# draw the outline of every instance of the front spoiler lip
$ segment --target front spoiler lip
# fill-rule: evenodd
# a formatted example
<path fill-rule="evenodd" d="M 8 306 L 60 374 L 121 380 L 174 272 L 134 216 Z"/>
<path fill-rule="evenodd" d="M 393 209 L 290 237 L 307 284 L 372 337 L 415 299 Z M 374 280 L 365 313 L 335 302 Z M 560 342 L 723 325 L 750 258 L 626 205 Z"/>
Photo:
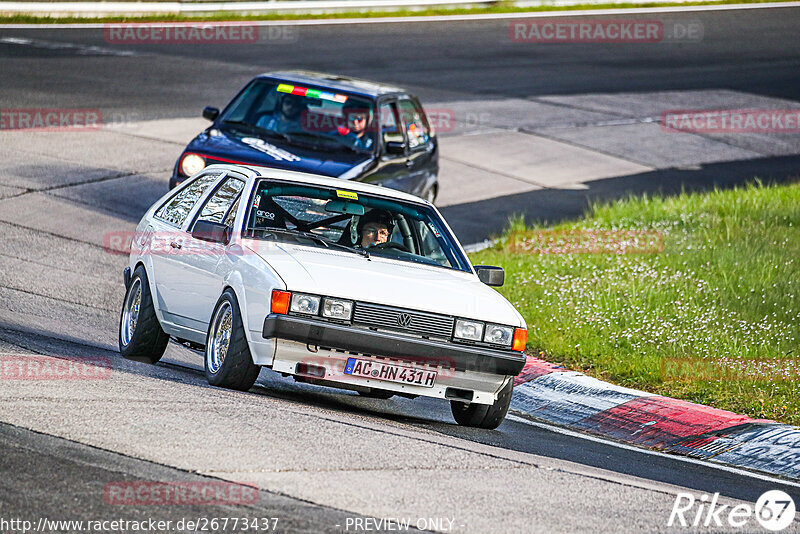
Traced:
<path fill-rule="evenodd" d="M 521 372 L 526 360 L 524 353 L 511 351 L 505 351 L 482 347 L 464 346 L 418 338 L 411 338 L 400 335 L 361 329 L 318 320 L 286 315 L 270 314 L 265 319 L 261 337 L 282 339 L 335 349 L 377 356 L 391 357 L 414 361 L 422 364 L 453 367 L 458 371 L 468 371 L 510 376 L 516 376 Z"/>

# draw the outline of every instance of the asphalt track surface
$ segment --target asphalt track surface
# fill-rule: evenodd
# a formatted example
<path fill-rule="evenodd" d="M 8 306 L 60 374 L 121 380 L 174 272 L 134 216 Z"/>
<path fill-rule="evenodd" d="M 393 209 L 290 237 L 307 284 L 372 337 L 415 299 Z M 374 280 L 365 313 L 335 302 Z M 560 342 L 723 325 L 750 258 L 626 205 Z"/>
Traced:
<path fill-rule="evenodd" d="M 160 365 L 147 366 L 122 360 L 115 350 L 124 258 L 103 251 L 103 234 L 131 226 L 164 190 L 169 166 L 181 143 L 113 132 L 78 138 L 55 133 L 3 132 L 0 154 L 0 353 L 111 359 L 111 378 L 91 381 L 3 381 L 0 394 L 0 518 L 55 519 L 278 517 L 279 532 L 354 532 L 356 517 L 439 519 L 433 530 L 463 532 L 665 532 L 676 492 L 721 493 L 724 503 L 753 502 L 767 489 L 782 488 L 799 500 L 799 487 L 738 472 L 565 435 L 512 418 L 491 433 L 455 426 L 446 404 L 427 400 L 368 400 L 349 393 L 295 383 L 266 370 L 248 394 L 219 390 L 205 384 L 200 355 L 173 345 Z M 461 168 L 481 169 L 465 159 L 472 140 L 518 139 L 527 133 L 502 129 L 521 101 L 543 106 L 522 117 L 535 123 L 537 110 L 562 109 L 564 115 L 547 115 L 563 135 L 533 124 L 530 138 L 555 150 L 566 147 L 614 159 L 615 171 L 580 188 L 574 182 L 534 184 L 535 188 L 498 197 L 442 190 L 445 214 L 465 242 L 485 237 L 468 220 L 477 207 L 491 212 L 490 225 L 522 205 L 533 218 L 556 219 L 578 215 L 589 198 L 610 198 L 634 192 L 735 185 L 756 174 L 778 180 L 789 180 L 800 168 L 796 140 L 782 136 L 715 141 L 716 158 L 695 163 L 708 149 L 708 138 L 665 154 L 636 144 L 624 159 L 612 146 L 579 139 L 583 127 L 607 128 L 609 106 L 632 111 L 655 94 L 685 95 L 683 108 L 735 105 L 758 99 L 786 107 L 800 100 L 800 8 L 663 15 L 659 18 L 701 21 L 703 42 L 644 45 L 558 45 L 533 47 L 508 41 L 508 21 L 301 27 L 285 41 L 243 45 L 109 46 L 100 30 L 0 30 L 0 108 L 99 108 L 128 122 L 196 117 L 204 105 L 221 105 L 257 71 L 300 67 L 354 75 L 405 85 L 428 101 L 461 110 L 491 109 L 490 122 L 471 132 L 443 133 L 443 146 L 450 146 L 453 181 Z M 258 502 L 236 506 L 119 506 L 103 501 L 105 484 L 122 481 L 223 481 L 254 483 L 260 488 Z M 611 168 L 610 162 L 593 158 L 585 169 Z"/>

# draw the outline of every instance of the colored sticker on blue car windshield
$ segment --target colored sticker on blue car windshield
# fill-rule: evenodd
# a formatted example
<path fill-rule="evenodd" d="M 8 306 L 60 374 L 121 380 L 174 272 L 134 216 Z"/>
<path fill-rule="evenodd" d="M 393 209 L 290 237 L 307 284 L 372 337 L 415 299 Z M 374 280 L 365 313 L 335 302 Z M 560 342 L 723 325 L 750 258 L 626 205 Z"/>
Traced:
<path fill-rule="evenodd" d="M 286 84 L 279 84 L 277 88 L 277 92 L 285 93 L 312 98 L 316 98 L 341 103 L 346 102 L 348 98 L 346 95 L 336 94 L 324 91 Z"/>

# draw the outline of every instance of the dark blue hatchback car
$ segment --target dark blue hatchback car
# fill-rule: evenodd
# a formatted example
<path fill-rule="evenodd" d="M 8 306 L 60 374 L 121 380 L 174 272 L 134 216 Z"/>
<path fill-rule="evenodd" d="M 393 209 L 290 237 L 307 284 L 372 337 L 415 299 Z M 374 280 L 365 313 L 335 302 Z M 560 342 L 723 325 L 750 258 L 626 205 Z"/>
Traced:
<path fill-rule="evenodd" d="M 418 99 L 403 89 L 342 76 L 300 71 L 262 74 L 249 82 L 223 110 L 207 107 L 202 115 L 214 123 L 190 142 L 176 163 L 170 183 L 171 188 L 208 165 L 216 163 L 238 163 L 306 172 L 378 184 L 414 194 L 432 202 L 438 193 L 438 147 L 435 133 Z"/>

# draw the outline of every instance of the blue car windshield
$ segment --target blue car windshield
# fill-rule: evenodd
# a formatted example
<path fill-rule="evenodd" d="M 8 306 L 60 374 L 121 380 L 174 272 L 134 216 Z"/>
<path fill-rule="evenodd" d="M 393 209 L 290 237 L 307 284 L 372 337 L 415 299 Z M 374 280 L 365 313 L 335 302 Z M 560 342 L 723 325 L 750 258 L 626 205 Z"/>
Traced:
<path fill-rule="evenodd" d="M 371 153 L 375 150 L 377 123 L 374 102 L 355 96 L 322 89 L 258 79 L 250 83 L 232 103 L 219 121 L 220 128 L 253 137 L 281 138 L 288 143 L 325 151 L 349 151 L 357 153 Z"/>
<path fill-rule="evenodd" d="M 249 205 L 243 236 L 249 238 L 274 240 L 309 246 L 338 249 L 368 256 L 374 255 L 403 261 L 472 272 L 469 263 L 437 212 L 428 206 L 385 197 L 326 187 L 286 183 L 262 179 L 256 185 L 253 198 Z"/>

